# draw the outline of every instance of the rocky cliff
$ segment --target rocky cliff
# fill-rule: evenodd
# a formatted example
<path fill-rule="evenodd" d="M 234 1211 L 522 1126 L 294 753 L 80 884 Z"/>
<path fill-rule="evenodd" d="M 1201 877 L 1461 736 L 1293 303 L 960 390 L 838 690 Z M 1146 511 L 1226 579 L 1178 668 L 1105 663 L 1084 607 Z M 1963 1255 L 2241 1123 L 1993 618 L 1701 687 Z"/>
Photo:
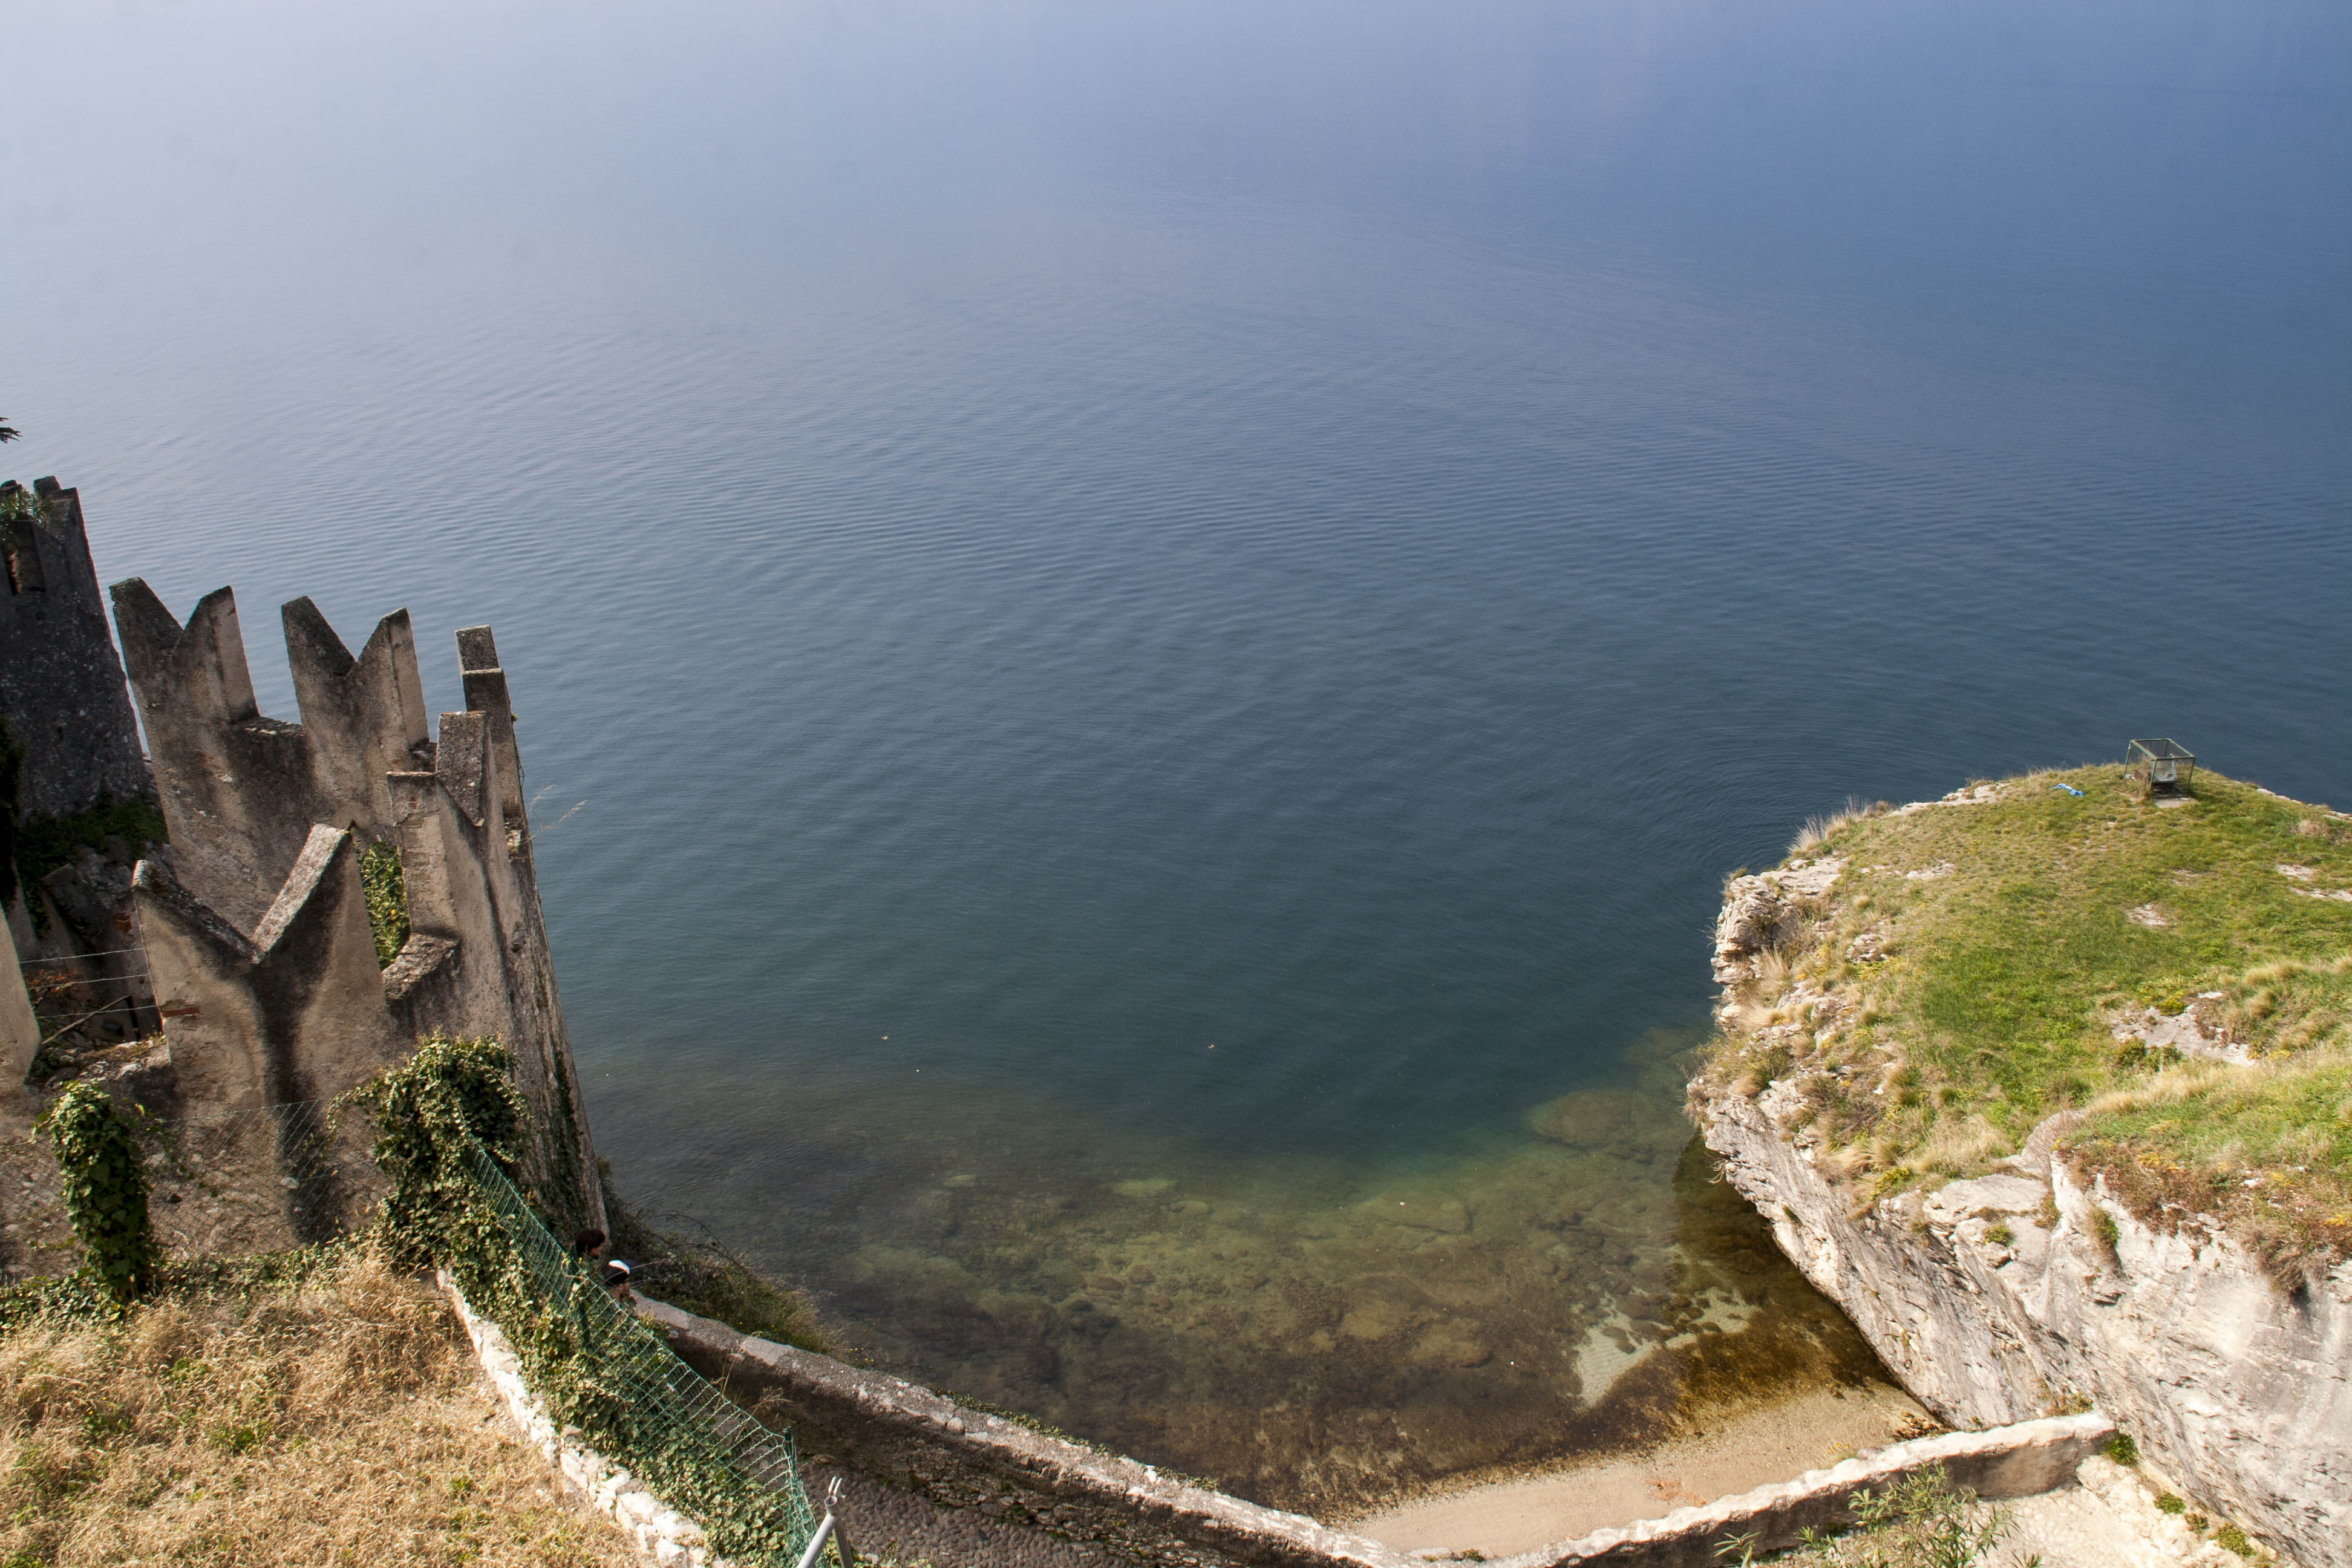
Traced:
<path fill-rule="evenodd" d="M 1952 873 L 1951 862 L 1863 867 L 1822 843 L 1811 858 L 1727 883 L 1716 953 L 1722 1032 L 1707 1070 L 1692 1085 L 1691 1110 L 1729 1180 L 1768 1218 L 1781 1247 L 1818 1288 L 1839 1301 L 1914 1396 L 1956 1426 L 1982 1427 L 2093 1405 L 2135 1438 L 2148 1467 L 2173 1489 L 2307 1568 L 2352 1565 L 2352 1262 L 2324 1257 L 2286 1283 L 2218 1216 L 2170 1205 L 2154 1215 L 2126 1202 L 2095 1163 L 2073 1158 L 2069 1136 L 2084 1111 L 2043 1116 L 2012 1154 L 1988 1134 L 1975 1163 L 1870 1155 L 1822 1108 L 1827 1098 L 1859 1098 L 1864 1110 L 1918 1100 L 1906 1062 L 1871 1014 L 1888 1005 L 1874 966 L 1901 934 L 1884 916 L 1885 879 L 1932 881 Z M 1982 789 L 1903 811 L 1960 813 L 2000 797 Z M 1828 941 L 1841 950 L 1808 967 L 1802 950 Z"/>

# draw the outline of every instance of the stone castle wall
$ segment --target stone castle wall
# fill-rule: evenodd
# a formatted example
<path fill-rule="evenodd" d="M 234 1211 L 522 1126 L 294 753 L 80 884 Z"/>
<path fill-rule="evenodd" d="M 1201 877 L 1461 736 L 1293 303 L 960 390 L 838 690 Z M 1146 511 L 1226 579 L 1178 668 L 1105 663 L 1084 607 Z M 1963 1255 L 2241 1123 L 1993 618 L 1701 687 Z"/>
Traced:
<path fill-rule="evenodd" d="M 509 1047 L 537 1126 L 528 1173 L 557 1218 L 602 1224 L 601 1196 L 541 918 L 511 710 L 489 627 L 469 627 L 457 635 L 469 710 L 441 715 L 437 740 L 428 731 L 413 637 L 404 610 L 384 617 L 356 658 L 307 597 L 284 605 L 281 616 L 301 721 L 271 719 L 257 711 L 233 590 L 207 594 L 182 623 L 141 579 L 111 589 L 129 674 L 146 728 L 171 850 L 139 864 L 132 899 L 179 1093 L 193 1117 L 334 1095 L 407 1053 L 418 1035 L 495 1036 Z M 366 910 L 360 859 L 378 844 L 399 851 L 411 933 L 394 962 L 379 970 Z"/>
<path fill-rule="evenodd" d="M 429 723 L 407 613 L 384 616 L 356 657 L 307 597 L 282 606 L 281 621 L 301 720 L 278 721 L 258 711 L 232 590 L 205 595 L 184 623 L 138 578 L 111 588 L 121 655 L 109 631 L 77 492 L 42 479 L 38 518 L 15 523 L 0 603 L 0 710 L 22 754 L 18 818 L 68 818 L 110 801 L 159 806 L 170 844 L 148 850 L 117 841 L 47 873 L 9 909 L 15 956 L 34 965 L 50 999 L 37 1012 L 15 967 L 0 982 L 0 1120 L 19 1132 L 43 1097 L 26 1080 L 47 1039 L 42 1074 L 89 1077 L 199 1133 L 248 1128 L 258 1110 L 330 1099 L 408 1054 L 419 1035 L 494 1036 L 508 1045 L 537 1124 L 526 1173 L 554 1218 L 602 1225 L 602 1200 L 541 918 L 506 679 L 487 626 L 457 636 L 467 709 Z M 410 933 L 394 962 L 380 964 L 361 866 L 373 847 L 396 848 L 404 871 Z M 238 1232 L 251 1247 L 315 1239 L 354 1219 L 289 1194 L 277 1221 Z M 229 1157 L 223 1177 L 259 1194 L 295 1193 L 297 1171 L 257 1168 L 317 1153 L 262 1142 Z M 89 999 L 124 1013 L 90 1040 Z M 163 1050 L 127 1042 L 161 1032 Z"/>
<path fill-rule="evenodd" d="M 0 717 L 16 761 L 13 816 L 19 830 L 72 819 L 104 805 L 152 802 L 154 791 L 98 585 L 78 491 L 46 477 L 35 484 L 36 515 L 14 520 L 0 554 Z M 70 862 L 41 871 L 38 885 L 20 884 L 13 853 L 0 868 L 0 905 L 13 956 L 42 963 L 53 978 L 72 981 L 75 1000 L 101 1004 L 83 1023 L 104 1038 L 125 1041 L 156 1026 L 142 965 L 130 947 L 129 892 L 135 844 L 114 855 L 86 849 Z M 43 1028 L 14 968 L 0 983 L 0 1123 L 20 1124 L 29 1110 L 19 1089 L 43 1039 Z M 12 482 L 4 488 L 14 500 L 24 492 Z"/>
<path fill-rule="evenodd" d="M 89 554 L 79 493 L 47 478 L 37 482 L 40 518 L 16 522 L 5 557 L 5 593 L 0 595 L 0 717 L 23 752 L 16 809 L 26 817 L 65 816 L 86 810 L 103 799 L 152 799 L 154 794 Z"/>

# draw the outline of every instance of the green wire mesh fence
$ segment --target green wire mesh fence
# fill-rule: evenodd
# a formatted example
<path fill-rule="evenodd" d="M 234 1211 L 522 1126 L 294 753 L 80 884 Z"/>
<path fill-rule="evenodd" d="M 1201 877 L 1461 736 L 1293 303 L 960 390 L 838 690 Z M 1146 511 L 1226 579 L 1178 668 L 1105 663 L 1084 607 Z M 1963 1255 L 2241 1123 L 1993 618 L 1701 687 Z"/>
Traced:
<path fill-rule="evenodd" d="M 718 1512 L 698 1506 L 698 1494 L 729 1493 L 730 1512 L 740 1517 L 746 1498 L 767 1518 L 751 1522 L 770 1544 L 729 1553 L 739 1563 L 796 1563 L 818 1522 L 803 1488 L 791 1438 L 766 1427 L 697 1373 L 658 1334 L 616 1300 L 543 1225 L 521 1194 L 477 1142 L 466 1147 L 466 1174 L 488 1201 L 520 1267 L 524 1284 L 520 1306 L 507 1308 L 505 1318 L 524 1319 L 548 1313 L 560 1321 L 564 1338 L 577 1337 L 583 1371 L 574 1409 L 559 1414 L 583 1426 L 590 1443 L 625 1464 L 672 1505 L 690 1513 Z M 476 1303 L 520 1346 L 550 1324 L 501 1319 L 498 1307 Z"/>

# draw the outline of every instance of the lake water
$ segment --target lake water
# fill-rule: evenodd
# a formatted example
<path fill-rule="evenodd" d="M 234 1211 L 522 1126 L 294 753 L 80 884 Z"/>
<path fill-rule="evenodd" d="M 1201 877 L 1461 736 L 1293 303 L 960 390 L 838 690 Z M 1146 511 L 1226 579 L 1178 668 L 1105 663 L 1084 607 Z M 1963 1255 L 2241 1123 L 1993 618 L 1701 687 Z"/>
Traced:
<path fill-rule="evenodd" d="M 2352 11 L 2337 4 L 1824 1 L 930 6 L 19 5 L 0 20 L 11 110 L 0 126 L 0 408 L 26 431 L 4 467 L 81 485 L 104 578 L 145 574 L 177 610 L 224 581 L 238 586 L 267 711 L 293 716 L 271 606 L 310 593 L 356 646 L 379 614 L 411 607 L 439 705 L 457 702 L 451 627 L 492 620 L 518 700 L 551 936 L 599 1142 L 630 1195 L 693 1216 L 814 1292 L 845 1337 L 888 1364 L 1281 1502 L 1337 1509 L 1440 1474 L 1550 1458 L 1817 1378 L 1868 1375 L 1857 1342 L 1777 1260 L 1675 1121 L 1682 1057 L 1706 1027 L 1708 930 L 1724 873 L 1774 858 L 1806 814 L 2176 736 L 2221 770 L 2343 805 L 2352 751 Z"/>

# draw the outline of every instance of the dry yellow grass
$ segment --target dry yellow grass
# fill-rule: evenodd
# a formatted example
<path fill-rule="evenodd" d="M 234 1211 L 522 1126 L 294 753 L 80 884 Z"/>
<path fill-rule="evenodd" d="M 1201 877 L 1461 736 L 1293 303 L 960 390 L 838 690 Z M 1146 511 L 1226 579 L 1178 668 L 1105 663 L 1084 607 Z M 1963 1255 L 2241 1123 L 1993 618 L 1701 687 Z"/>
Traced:
<path fill-rule="evenodd" d="M 121 1324 L 26 1325 L 0 1336 L 0 1568 L 39 1565 L 268 1564 L 294 1568 L 335 1564 L 623 1565 L 634 1559 L 618 1530 L 566 1500 L 543 1457 L 511 1435 L 479 1382 L 459 1325 L 431 1289 L 361 1258 L 294 1291 L 222 1299 L 167 1299 L 139 1306 Z"/>

